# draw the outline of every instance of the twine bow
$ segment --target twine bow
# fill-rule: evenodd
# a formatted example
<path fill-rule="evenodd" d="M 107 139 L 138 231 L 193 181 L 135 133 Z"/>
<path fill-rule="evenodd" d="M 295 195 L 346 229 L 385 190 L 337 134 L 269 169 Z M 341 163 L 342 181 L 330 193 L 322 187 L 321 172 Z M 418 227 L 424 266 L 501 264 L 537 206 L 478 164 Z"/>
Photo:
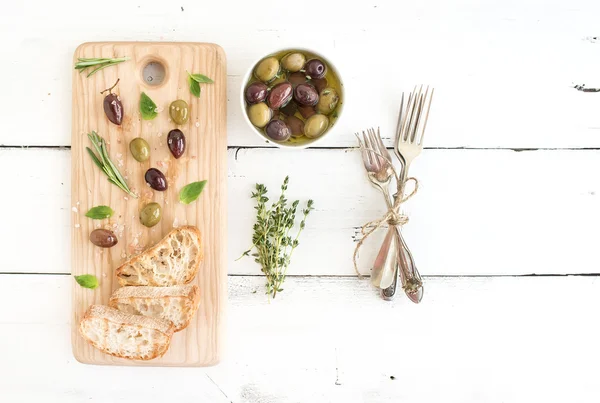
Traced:
<path fill-rule="evenodd" d="M 366 239 L 376 231 L 384 224 L 402 226 L 409 222 L 409 217 L 400 212 L 401 205 L 416 194 L 418 189 L 418 179 L 411 177 L 406 179 L 406 184 L 409 180 L 414 182 L 414 188 L 412 192 L 406 196 L 396 198 L 391 208 L 387 211 L 385 215 L 378 219 L 368 222 L 361 227 L 361 233 L 363 236 L 356 245 L 353 257 L 354 268 L 359 278 L 363 277 L 358 268 L 357 259 L 359 251 Z"/>

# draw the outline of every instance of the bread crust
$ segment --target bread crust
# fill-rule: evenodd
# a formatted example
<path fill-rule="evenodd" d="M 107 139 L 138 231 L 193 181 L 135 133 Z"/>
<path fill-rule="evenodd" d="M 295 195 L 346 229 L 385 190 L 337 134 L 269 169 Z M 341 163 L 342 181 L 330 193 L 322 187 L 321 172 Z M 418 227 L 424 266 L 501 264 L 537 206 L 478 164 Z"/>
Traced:
<path fill-rule="evenodd" d="M 121 358 L 141 360 L 149 360 L 157 358 L 165 354 L 169 347 L 174 330 L 173 324 L 169 321 L 156 318 L 128 314 L 107 306 L 99 305 L 91 305 L 80 322 L 79 327 L 79 332 L 87 342 L 104 353 Z M 109 351 L 87 336 L 84 330 L 84 326 L 85 322 L 92 319 L 99 319 L 104 320 L 108 325 L 108 322 L 123 326 L 138 326 L 146 329 L 150 329 L 164 334 L 167 338 L 167 343 L 161 344 L 154 344 L 151 354 L 145 357 L 135 357 L 116 353 Z"/>
<path fill-rule="evenodd" d="M 109 306 L 118 310 L 118 302 L 128 303 L 130 299 L 150 300 L 153 299 L 165 299 L 177 297 L 186 298 L 190 300 L 191 309 L 186 314 L 186 320 L 181 326 L 175 326 L 175 332 L 181 331 L 188 326 L 195 314 L 199 306 L 200 300 L 200 293 L 198 285 L 179 285 L 175 286 L 163 287 L 141 286 L 134 286 L 122 287 L 114 291 L 109 300 Z"/>
<path fill-rule="evenodd" d="M 158 284 L 152 281 L 148 281 L 148 284 L 130 284 L 131 281 L 126 278 L 124 272 L 126 268 L 139 262 L 149 256 L 156 256 L 159 249 L 166 245 L 169 239 L 176 233 L 185 231 L 193 233 L 197 240 L 198 251 L 196 261 L 194 267 L 183 281 L 177 284 L 188 284 L 195 278 L 201 263 L 204 259 L 202 239 L 201 233 L 197 227 L 191 226 L 182 226 L 172 230 L 156 244 L 143 252 L 130 259 L 116 269 L 115 273 L 121 286 L 130 286 L 134 285 L 138 286 L 142 286 L 146 285 L 151 286 L 163 286 L 168 284 Z"/>

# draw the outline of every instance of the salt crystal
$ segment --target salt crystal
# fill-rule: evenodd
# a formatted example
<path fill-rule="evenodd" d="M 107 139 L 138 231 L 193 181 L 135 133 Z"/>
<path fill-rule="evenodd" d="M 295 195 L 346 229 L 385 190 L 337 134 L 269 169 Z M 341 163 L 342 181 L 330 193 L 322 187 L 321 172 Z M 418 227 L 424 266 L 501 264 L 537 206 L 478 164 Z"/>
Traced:
<path fill-rule="evenodd" d="M 117 153 L 116 156 L 118 158 L 122 158 L 123 154 L 122 156 L 122 153 Z"/>
<path fill-rule="evenodd" d="M 107 276 L 106 273 L 103 273 L 102 276 L 104 278 L 108 277 Z"/>
<path fill-rule="evenodd" d="M 76 201 L 76 205 L 79 206 L 80 204 L 79 200 L 77 203 Z"/>
<path fill-rule="evenodd" d="M 163 136 L 161 135 L 163 134 L 159 132 L 157 135 L 159 137 Z"/>
<path fill-rule="evenodd" d="M 198 123 L 197 121 L 195 124 L 196 127 L 199 127 L 200 125 L 199 121 Z"/>
<path fill-rule="evenodd" d="M 114 225 L 113 223 L 113 228 L 117 228 L 118 226 L 119 225 L 115 223 Z"/>
<path fill-rule="evenodd" d="M 75 224 L 75 228 L 80 228 L 80 224 Z"/>
<path fill-rule="evenodd" d="M 179 225 L 178 218 L 176 217 L 173 222 L 173 228 L 177 228 Z"/>
<path fill-rule="evenodd" d="M 77 207 L 72 207 L 72 211 L 76 213 L 78 212 L 78 211 Z"/>
<path fill-rule="evenodd" d="M 127 256 L 125 252 L 124 251 L 121 255 L 121 258 L 126 258 L 126 256 Z"/>

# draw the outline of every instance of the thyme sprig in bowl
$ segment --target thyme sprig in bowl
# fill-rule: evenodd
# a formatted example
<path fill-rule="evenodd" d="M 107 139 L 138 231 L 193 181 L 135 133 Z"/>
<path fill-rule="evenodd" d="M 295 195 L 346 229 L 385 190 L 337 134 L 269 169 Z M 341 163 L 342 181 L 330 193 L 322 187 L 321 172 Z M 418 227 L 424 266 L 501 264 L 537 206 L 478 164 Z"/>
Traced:
<path fill-rule="evenodd" d="M 262 184 L 257 184 L 251 197 L 256 200 L 256 222 L 253 227 L 252 247 L 245 251 L 240 258 L 246 256 L 254 256 L 255 262 L 261 264 L 261 271 L 266 275 L 266 294 L 270 297 L 275 298 L 278 292 L 283 291 L 282 287 L 294 250 L 299 246 L 299 237 L 306 224 L 306 218 L 313 209 L 313 200 L 308 200 L 305 208 L 301 211 L 302 217 L 294 236 L 293 233 L 296 222 L 296 215 L 300 200 L 295 200 L 289 205 L 285 195 L 290 177 L 286 177 L 281 187 L 281 194 L 278 200 L 268 207 L 267 188 Z"/>

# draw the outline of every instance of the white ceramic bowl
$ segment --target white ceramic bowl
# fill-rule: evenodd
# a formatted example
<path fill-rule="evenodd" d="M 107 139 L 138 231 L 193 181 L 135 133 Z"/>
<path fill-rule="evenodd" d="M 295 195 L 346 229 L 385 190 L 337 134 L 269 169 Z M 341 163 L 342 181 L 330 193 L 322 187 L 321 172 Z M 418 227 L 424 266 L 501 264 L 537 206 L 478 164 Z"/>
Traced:
<path fill-rule="evenodd" d="M 240 104 L 243 117 L 252 131 L 263 140 L 282 148 L 297 149 L 302 149 L 313 146 L 320 142 L 325 138 L 330 136 L 335 132 L 342 114 L 342 110 L 345 102 L 345 92 L 344 85 L 338 70 L 330 60 L 318 52 L 310 49 L 302 48 L 282 48 L 262 56 L 253 62 L 243 78 L 240 93 Z M 340 89 L 339 93 L 341 101 L 336 109 L 337 117 L 334 125 L 330 126 L 320 138 L 308 139 L 298 143 L 279 143 L 267 137 L 264 132 L 256 127 L 251 123 L 247 114 L 247 106 L 245 100 L 245 91 L 247 84 L 253 73 L 255 66 L 262 60 L 267 57 L 285 51 L 296 51 L 305 52 L 322 60 L 326 65 L 338 78 L 340 85 Z"/>

